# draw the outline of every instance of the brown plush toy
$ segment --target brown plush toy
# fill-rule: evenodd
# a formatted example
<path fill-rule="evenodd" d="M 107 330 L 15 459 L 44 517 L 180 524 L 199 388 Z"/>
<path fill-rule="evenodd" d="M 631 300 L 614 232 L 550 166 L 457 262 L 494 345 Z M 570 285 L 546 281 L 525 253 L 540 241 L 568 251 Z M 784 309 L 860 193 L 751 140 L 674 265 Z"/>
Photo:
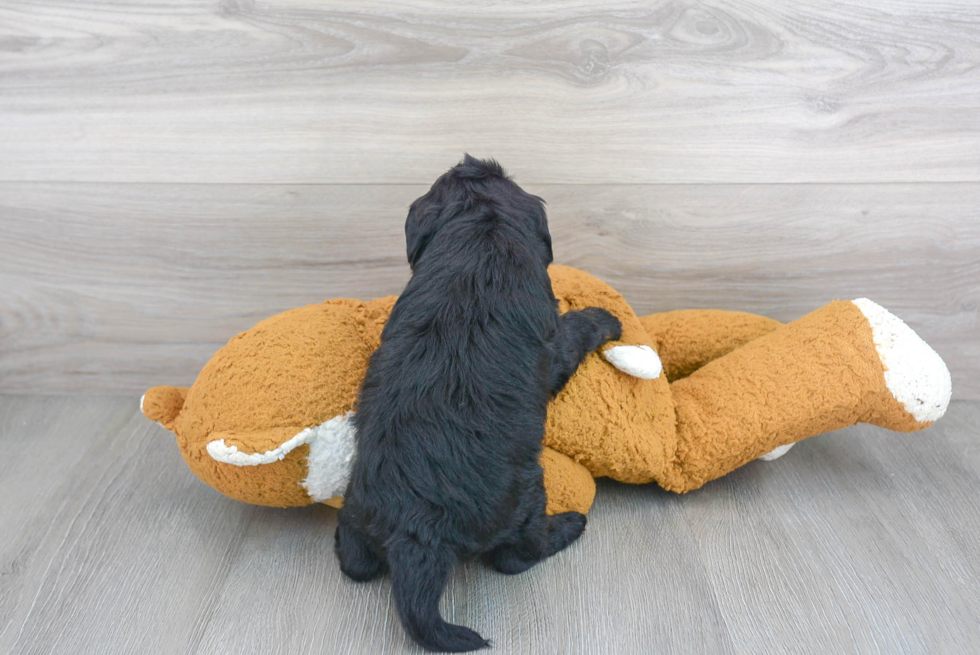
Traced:
<path fill-rule="evenodd" d="M 589 355 L 550 407 L 542 456 L 549 512 L 589 511 L 595 492 L 594 477 L 607 476 L 626 483 L 655 483 L 674 492 L 690 491 L 757 458 L 776 458 L 801 439 L 861 422 L 907 432 L 923 429 L 943 415 L 951 395 L 950 375 L 941 358 L 903 322 L 870 300 L 836 301 L 786 325 L 755 315 L 713 310 L 687 310 L 637 317 L 622 297 L 604 282 L 582 271 L 562 266 L 551 266 L 552 285 L 562 312 L 592 306 L 605 307 L 623 322 L 622 338 Z M 357 392 L 395 297 L 372 301 L 334 300 L 281 313 L 236 336 L 207 363 L 192 388 L 154 387 L 142 399 L 143 414 L 176 433 L 181 452 L 194 473 L 222 493 L 242 501 L 271 506 L 299 506 L 321 501 L 339 507 L 354 453 L 352 418 Z"/>

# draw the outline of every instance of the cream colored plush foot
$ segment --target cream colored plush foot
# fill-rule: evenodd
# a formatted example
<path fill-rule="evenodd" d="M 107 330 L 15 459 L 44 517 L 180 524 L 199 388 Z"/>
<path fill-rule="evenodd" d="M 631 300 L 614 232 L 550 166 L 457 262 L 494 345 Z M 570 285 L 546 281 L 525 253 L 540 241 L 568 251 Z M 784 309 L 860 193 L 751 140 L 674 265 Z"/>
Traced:
<path fill-rule="evenodd" d="M 886 386 L 893 396 L 915 420 L 921 423 L 931 423 L 942 417 L 947 408 L 951 395 L 951 380 L 949 370 L 939 355 L 909 327 L 900 319 L 879 305 L 865 298 L 860 298 L 852 301 L 866 317 L 871 325 L 874 344 L 885 370 L 884 374 Z"/>
<path fill-rule="evenodd" d="M 768 453 L 759 457 L 758 459 L 763 461 L 770 462 L 779 458 L 786 454 L 796 443 L 791 443 L 776 448 Z"/>
<path fill-rule="evenodd" d="M 606 360 L 619 370 L 631 376 L 643 379 L 656 379 L 660 377 L 662 370 L 662 364 L 658 355 L 650 346 L 644 345 L 635 346 L 631 345 L 628 346 L 616 346 L 605 349 L 602 353 Z"/>
<path fill-rule="evenodd" d="M 308 471 L 307 477 L 299 483 L 316 503 L 338 497 L 344 493 L 350 476 L 355 449 L 356 437 L 353 412 L 348 412 L 311 428 L 297 430 L 296 434 L 273 449 L 261 452 L 249 453 L 240 451 L 236 445 L 227 445 L 224 438 L 214 439 L 207 444 L 206 450 L 214 461 L 241 467 L 257 466 L 274 463 L 283 459 L 296 448 L 304 444 L 309 446 L 309 454 L 305 461 Z"/>

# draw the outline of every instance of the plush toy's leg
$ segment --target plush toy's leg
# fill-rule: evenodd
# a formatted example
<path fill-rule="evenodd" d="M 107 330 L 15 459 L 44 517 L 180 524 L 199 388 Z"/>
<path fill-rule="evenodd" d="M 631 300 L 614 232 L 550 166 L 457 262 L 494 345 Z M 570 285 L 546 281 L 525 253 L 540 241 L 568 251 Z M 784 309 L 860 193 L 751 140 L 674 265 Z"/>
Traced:
<path fill-rule="evenodd" d="M 765 454 L 760 456 L 758 459 L 766 462 L 774 461 L 787 453 L 795 444 L 795 442 L 793 443 L 780 446 Z"/>
<path fill-rule="evenodd" d="M 641 322 L 658 349 L 668 380 L 672 382 L 688 376 L 706 364 L 780 327 L 781 323 L 773 319 L 748 313 L 719 310 L 678 310 L 640 317 Z M 774 461 L 788 452 L 793 444 L 787 444 L 759 457 L 762 461 Z"/>
<path fill-rule="evenodd" d="M 852 302 L 837 301 L 742 346 L 671 385 L 676 407 L 678 438 L 676 455 L 662 482 L 667 489 L 689 491 L 775 449 L 818 434 L 862 422 L 902 431 L 914 431 L 927 427 L 944 413 L 950 396 L 950 376 L 941 358 L 904 323 L 879 306 L 864 299 Z"/>
<path fill-rule="evenodd" d="M 552 515 L 569 512 L 587 513 L 592 505 L 596 491 L 595 481 L 587 468 L 567 456 L 544 446 L 539 461 L 544 471 L 544 483 L 547 500 L 546 513 Z"/>
<path fill-rule="evenodd" d="M 769 318 L 747 313 L 718 310 L 679 310 L 639 317 L 640 322 L 646 330 L 660 357 L 668 380 L 672 382 L 689 375 L 704 365 L 748 343 L 777 329 L 783 324 Z"/>

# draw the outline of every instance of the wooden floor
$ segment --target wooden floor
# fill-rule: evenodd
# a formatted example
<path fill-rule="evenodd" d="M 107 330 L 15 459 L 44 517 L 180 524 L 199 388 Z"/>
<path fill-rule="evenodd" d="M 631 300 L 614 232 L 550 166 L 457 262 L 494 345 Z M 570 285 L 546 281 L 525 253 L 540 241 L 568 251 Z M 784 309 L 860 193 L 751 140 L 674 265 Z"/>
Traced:
<path fill-rule="evenodd" d="M 492 638 L 496 653 L 744 653 L 972 653 L 980 649 L 980 402 L 953 402 L 946 418 L 925 432 L 905 436 L 864 425 L 807 440 L 775 463 L 754 463 L 682 497 L 651 487 L 601 483 L 585 536 L 573 547 L 519 577 L 501 576 L 476 563 L 459 567 L 443 600 L 444 615 Z M 20 397 L 0 397 L 0 448 L 5 455 L 0 492 L 0 653 L 384 653 L 421 652 L 406 640 L 392 608 L 388 581 L 356 585 L 341 577 L 331 548 L 337 513 L 326 506 L 287 510 L 253 507 L 223 497 L 196 479 L 184 465 L 171 434 L 139 415 L 136 397 Z"/>

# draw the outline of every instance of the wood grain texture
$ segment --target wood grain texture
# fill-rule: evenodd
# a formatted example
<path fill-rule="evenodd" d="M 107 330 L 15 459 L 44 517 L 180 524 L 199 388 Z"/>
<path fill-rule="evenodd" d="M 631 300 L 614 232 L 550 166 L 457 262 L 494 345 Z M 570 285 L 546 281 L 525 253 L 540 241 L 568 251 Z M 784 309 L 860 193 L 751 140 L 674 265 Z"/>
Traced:
<path fill-rule="evenodd" d="M 733 654 L 819 652 L 968 653 L 980 642 L 980 590 L 977 586 L 980 474 L 977 450 L 980 402 L 954 402 L 943 421 L 924 432 L 906 436 L 863 425 L 804 441 L 778 462 L 752 464 L 683 497 L 654 488 L 601 481 L 587 531 L 575 546 L 520 576 L 501 576 L 476 563 L 458 567 L 442 603 L 445 617 L 474 627 L 494 640 L 494 652 L 587 654 L 643 652 Z M 136 397 L 20 397 L 0 397 L 0 448 L 9 455 L 0 474 L 0 653 L 422 653 L 406 639 L 394 613 L 388 580 L 359 585 L 342 578 L 331 550 L 336 513 L 325 506 L 286 510 L 246 506 L 219 495 L 189 473 L 169 433 L 139 416 Z"/>
<path fill-rule="evenodd" d="M 169 652 L 193 639 L 228 571 L 254 508 L 224 503 L 220 497 L 196 494 L 194 481 L 179 475 L 180 457 L 173 444 L 140 414 L 132 399 L 90 397 L 83 399 L 24 398 L 13 402 L 0 400 L 0 440 L 5 454 L 0 486 L 0 535 L 0 653 Z"/>
<path fill-rule="evenodd" d="M 231 337 L 273 313 L 332 297 L 370 298 L 399 293 L 409 275 L 404 252 L 403 224 L 408 204 L 426 188 L 412 185 L 169 185 L 0 183 L 0 391 L 8 393 L 114 392 L 138 393 L 155 384 L 189 385 L 208 358 Z M 527 185 L 547 200 L 557 261 L 589 270 L 617 288 L 640 314 L 689 307 L 742 310 L 790 321 L 836 298 L 870 297 L 902 317 L 946 359 L 954 375 L 954 398 L 980 398 L 980 282 L 980 184 L 916 185 Z"/>
<path fill-rule="evenodd" d="M 641 0 L 505 3 L 416 0 L 404 3 L 222 0 L 215 2 L 92 0 L 4 0 L 0 13 L 0 180 L 51 181 L 290 183 L 428 183 L 464 150 L 501 159 L 527 183 L 980 181 L 980 15 L 973 0 L 815 1 L 810 2 Z"/>

